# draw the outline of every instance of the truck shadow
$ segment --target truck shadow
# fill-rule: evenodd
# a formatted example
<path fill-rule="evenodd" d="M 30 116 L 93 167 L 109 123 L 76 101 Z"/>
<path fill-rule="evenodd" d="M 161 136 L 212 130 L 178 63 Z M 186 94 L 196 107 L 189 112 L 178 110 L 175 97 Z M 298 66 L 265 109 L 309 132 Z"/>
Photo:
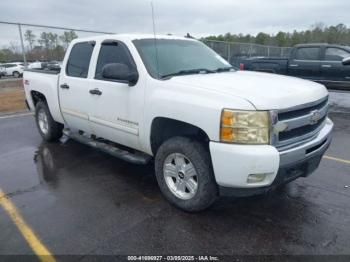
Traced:
<path fill-rule="evenodd" d="M 66 180 L 77 179 L 82 179 L 84 182 L 92 180 L 96 182 L 96 187 L 100 187 L 99 180 L 104 181 L 108 181 L 112 184 L 116 184 L 116 192 L 119 188 L 124 191 L 132 192 L 142 198 L 151 201 L 161 201 L 165 202 L 162 197 L 154 175 L 154 165 L 152 162 L 147 165 L 137 165 L 126 162 L 94 149 L 71 140 L 68 140 L 60 144 L 51 144 L 43 142 L 38 149 L 34 158 L 37 169 L 40 182 L 53 190 L 59 188 L 61 183 L 66 183 Z M 218 199 L 211 208 L 203 212 L 225 212 L 229 210 L 234 211 L 242 210 L 255 212 L 261 209 L 267 212 L 272 205 L 274 210 L 277 204 L 280 211 L 286 208 L 285 215 L 290 209 L 290 200 L 299 199 L 297 206 L 299 212 L 305 206 L 299 201 L 302 201 L 302 191 L 304 190 L 302 186 L 290 184 L 264 195 L 240 198 L 222 198 Z"/>
<path fill-rule="evenodd" d="M 210 250 L 227 253 L 240 251 L 239 247 L 232 247 L 232 241 L 239 241 L 245 244 L 246 250 L 241 250 L 242 254 L 252 252 L 254 245 L 262 247 L 262 243 L 270 243 L 261 250 L 267 252 L 284 252 L 296 245 L 300 245 L 304 249 L 313 248 L 312 240 L 308 239 L 309 235 L 309 230 L 319 224 L 317 217 L 327 215 L 323 209 L 309 202 L 306 196 L 307 188 L 301 183 L 294 182 L 267 195 L 244 198 L 222 198 L 207 210 L 196 214 L 189 214 L 172 207 L 163 198 L 158 187 L 154 174 L 153 163 L 146 166 L 130 164 L 71 140 L 58 144 L 49 144 L 42 142 L 34 158 L 41 184 L 61 201 L 58 206 L 65 208 L 69 207 L 73 212 L 77 205 L 87 213 L 92 212 L 96 206 L 104 206 L 106 210 L 102 212 L 114 218 L 116 223 L 125 223 L 134 216 L 140 216 L 142 227 L 135 227 L 127 236 L 123 236 L 123 246 L 127 247 L 129 242 L 134 244 L 135 238 L 141 240 L 139 252 L 147 251 L 148 245 L 157 246 L 161 250 L 166 250 L 171 243 L 177 242 L 176 235 L 181 231 L 184 243 L 191 243 L 193 251 L 204 252 L 210 245 Z M 152 241 L 149 243 L 149 230 L 152 230 Z M 181 245 L 177 250 L 187 252 Z M 290 243 L 286 248 L 281 241 Z M 85 198 L 83 202 L 77 199 Z"/>

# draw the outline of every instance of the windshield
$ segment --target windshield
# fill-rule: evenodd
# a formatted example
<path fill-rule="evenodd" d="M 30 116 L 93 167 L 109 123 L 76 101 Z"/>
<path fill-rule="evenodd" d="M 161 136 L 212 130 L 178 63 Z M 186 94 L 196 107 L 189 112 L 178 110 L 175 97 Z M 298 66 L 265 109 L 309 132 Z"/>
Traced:
<path fill-rule="evenodd" d="M 134 40 L 133 42 L 137 49 L 150 75 L 155 78 L 162 78 L 174 75 L 204 73 L 217 72 L 224 71 L 221 69 L 232 68 L 230 64 L 219 55 L 204 44 L 197 41 L 173 39 L 157 39 L 156 44 L 157 50 L 155 47 L 155 39 L 142 39 L 140 40 Z"/>

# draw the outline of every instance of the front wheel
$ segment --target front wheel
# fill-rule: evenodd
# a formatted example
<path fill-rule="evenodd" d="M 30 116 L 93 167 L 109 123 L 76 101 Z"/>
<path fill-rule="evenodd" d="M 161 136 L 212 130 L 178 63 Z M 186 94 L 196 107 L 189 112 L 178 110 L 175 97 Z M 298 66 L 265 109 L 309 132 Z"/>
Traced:
<path fill-rule="evenodd" d="M 212 169 L 210 157 L 208 151 L 198 141 L 183 137 L 174 137 L 163 143 L 158 150 L 155 159 L 155 168 L 156 176 L 160 189 L 167 200 L 174 205 L 183 210 L 190 212 L 195 212 L 203 210 L 210 206 L 216 200 L 218 193 L 217 186 Z"/>
<path fill-rule="evenodd" d="M 49 110 L 48 106 L 43 102 L 38 102 L 36 106 L 35 113 L 35 117 L 37 126 L 40 134 L 44 140 L 49 142 L 56 141 L 60 138 L 61 138 L 63 133 L 62 132 L 64 126 L 60 123 L 54 121 Z"/>

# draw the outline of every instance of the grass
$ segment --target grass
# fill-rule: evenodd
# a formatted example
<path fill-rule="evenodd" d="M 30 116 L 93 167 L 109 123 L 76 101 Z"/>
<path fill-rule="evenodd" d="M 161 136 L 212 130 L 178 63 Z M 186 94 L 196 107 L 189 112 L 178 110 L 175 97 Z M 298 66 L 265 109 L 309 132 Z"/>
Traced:
<path fill-rule="evenodd" d="M 0 81 L 0 113 L 6 113 L 26 110 L 27 109 L 25 103 L 25 95 L 21 80 L 15 80 L 13 81 L 5 81 L 7 82 Z"/>

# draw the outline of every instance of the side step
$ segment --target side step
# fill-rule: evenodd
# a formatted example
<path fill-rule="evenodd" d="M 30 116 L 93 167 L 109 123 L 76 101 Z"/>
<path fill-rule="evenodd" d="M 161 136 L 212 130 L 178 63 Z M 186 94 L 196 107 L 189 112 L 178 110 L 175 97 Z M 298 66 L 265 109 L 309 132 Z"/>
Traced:
<path fill-rule="evenodd" d="M 129 151 L 118 148 L 116 144 L 110 144 L 98 139 L 94 139 L 82 134 L 76 133 L 74 133 L 67 129 L 63 129 L 63 133 L 70 138 L 79 142 L 98 149 L 104 152 L 121 159 L 135 164 L 146 164 L 150 161 L 152 157 L 151 156 L 141 152 L 135 150 L 135 153 L 129 152 Z"/>

